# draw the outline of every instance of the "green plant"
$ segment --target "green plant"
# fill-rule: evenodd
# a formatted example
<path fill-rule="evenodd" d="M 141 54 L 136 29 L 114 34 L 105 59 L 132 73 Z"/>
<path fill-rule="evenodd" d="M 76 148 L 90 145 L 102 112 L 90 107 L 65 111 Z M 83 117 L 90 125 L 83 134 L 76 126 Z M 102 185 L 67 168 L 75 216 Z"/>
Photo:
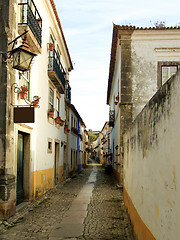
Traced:
<path fill-rule="evenodd" d="M 97 138 L 97 136 L 93 134 L 90 133 L 89 136 L 89 142 L 90 144 L 96 140 Z"/>

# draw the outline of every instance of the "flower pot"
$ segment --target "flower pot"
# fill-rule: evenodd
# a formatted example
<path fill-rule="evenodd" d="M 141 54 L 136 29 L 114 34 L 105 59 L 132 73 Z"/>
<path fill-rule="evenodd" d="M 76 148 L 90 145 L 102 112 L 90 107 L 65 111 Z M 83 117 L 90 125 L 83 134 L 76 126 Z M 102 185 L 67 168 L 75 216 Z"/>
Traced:
<path fill-rule="evenodd" d="M 37 20 L 40 27 L 41 27 L 41 19 L 39 17 Z"/>
<path fill-rule="evenodd" d="M 49 50 L 52 51 L 53 51 L 54 47 L 55 46 L 51 43 L 49 43 Z"/>
<path fill-rule="evenodd" d="M 48 114 L 50 118 L 53 118 L 54 116 L 54 111 L 49 111 Z"/>
<path fill-rule="evenodd" d="M 56 117 L 55 119 L 55 123 L 60 124 L 61 120 L 60 117 Z"/>
<path fill-rule="evenodd" d="M 20 96 L 20 99 L 26 99 L 27 97 L 27 91 L 21 91 L 19 92 Z"/>
<path fill-rule="evenodd" d="M 35 108 L 39 107 L 38 103 L 39 105 L 39 100 L 36 100 L 32 101 L 32 104 L 34 108 Z"/>
<path fill-rule="evenodd" d="M 60 122 L 60 126 L 63 126 L 64 125 L 64 121 L 61 120 Z"/>

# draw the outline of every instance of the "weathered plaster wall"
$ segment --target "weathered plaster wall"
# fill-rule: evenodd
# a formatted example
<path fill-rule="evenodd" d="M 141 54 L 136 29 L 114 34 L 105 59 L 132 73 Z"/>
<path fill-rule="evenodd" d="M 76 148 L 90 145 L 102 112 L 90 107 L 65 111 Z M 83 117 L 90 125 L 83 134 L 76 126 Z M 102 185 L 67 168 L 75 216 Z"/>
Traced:
<path fill-rule="evenodd" d="M 15 213 L 16 198 L 15 185 L 15 180 L 13 164 L 14 164 L 14 131 L 14 127 L 12 115 L 12 108 L 11 104 L 12 99 L 11 86 L 15 79 L 14 71 L 12 69 L 10 61 L 7 60 L 8 44 L 10 42 L 16 37 L 15 33 L 17 28 L 16 21 L 16 16 L 15 9 L 18 1 L 12 0 L 8 0 L 6 1 L 0 1 L 0 20 L 1 24 L 0 29 L 0 84 L 0 122 L 0 218 L 6 219 Z"/>
<path fill-rule="evenodd" d="M 179 207 L 180 191 L 180 177 L 178 173 L 180 172 L 180 162 L 179 164 L 180 149 L 179 145 L 180 139 L 180 89 L 180 73 L 170 79 L 166 83 L 147 104 L 143 110 L 137 117 L 133 123 L 131 128 L 124 134 L 124 199 L 132 220 L 137 238 L 141 240 L 149 240 L 153 239 L 164 240 L 175 240 L 180 239 L 180 211 Z"/>
<path fill-rule="evenodd" d="M 133 113 L 133 120 L 138 115 L 145 105 L 149 100 L 156 92 L 158 88 L 158 77 L 157 73 L 158 67 L 158 62 L 163 61 L 171 61 L 178 62 L 180 58 L 179 43 L 180 37 L 179 39 L 178 32 L 180 30 L 168 30 L 164 31 L 160 30 L 137 30 L 133 32 L 131 46 L 132 50 L 131 54 L 132 62 L 132 91 Z M 159 71 L 160 75 L 162 73 Z"/>

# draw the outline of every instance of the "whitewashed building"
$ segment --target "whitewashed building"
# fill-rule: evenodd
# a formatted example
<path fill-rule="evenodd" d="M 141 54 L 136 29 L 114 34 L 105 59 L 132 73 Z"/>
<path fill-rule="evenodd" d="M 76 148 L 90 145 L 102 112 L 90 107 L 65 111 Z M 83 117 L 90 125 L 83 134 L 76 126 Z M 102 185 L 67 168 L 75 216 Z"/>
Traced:
<path fill-rule="evenodd" d="M 69 92 L 70 88 L 69 81 L 69 73 L 73 68 L 67 45 L 60 22 L 53 0 L 12 0 L 7 3 L 1 5 L 2 10 L 8 13 L 4 18 L 4 26 L 2 22 L 2 30 L 7 32 L 6 37 L 2 39 L 1 54 L 1 59 L 6 57 L 8 52 L 22 44 L 29 46 L 29 51 L 37 55 L 32 62 L 30 70 L 25 72 L 21 64 L 20 72 L 15 65 L 19 62 L 16 54 L 14 64 L 7 60 L 1 69 L 2 81 L 7 88 L 1 91 L 8 93 L 5 95 L 1 95 L 0 107 L 2 112 L 1 116 L 5 116 L 0 121 L 0 129 L 6 125 L 0 132 L 0 138 L 4 143 L 0 145 L 0 158 L 1 172 L 0 185 L 5 187 L 0 200 L 1 218 L 6 219 L 15 213 L 16 206 L 24 201 L 28 201 L 44 193 L 61 181 L 63 181 L 63 170 L 67 161 L 67 147 L 68 141 L 66 125 L 66 120 L 68 113 Z M 35 108 L 33 102 L 37 96 L 40 97 L 39 107 Z M 21 90 L 26 87 L 28 88 L 27 96 L 21 97 Z M 26 55 L 23 62 L 29 62 Z M 23 108 L 24 106 L 24 112 L 16 113 Z M 6 183 L 3 179 L 7 179 Z M 8 196 L 5 194 L 9 192 Z"/>
<path fill-rule="evenodd" d="M 178 27 L 144 28 L 140 28 L 133 26 L 125 26 L 113 25 L 113 32 L 111 54 L 108 85 L 107 98 L 107 103 L 110 107 L 109 127 L 111 127 L 110 142 L 110 147 L 112 155 L 112 166 L 120 183 L 123 184 L 123 164 L 122 160 L 123 152 L 123 134 L 148 101 L 171 75 L 177 72 L 180 67 L 180 50 L 179 46 L 180 34 L 180 30 Z"/>

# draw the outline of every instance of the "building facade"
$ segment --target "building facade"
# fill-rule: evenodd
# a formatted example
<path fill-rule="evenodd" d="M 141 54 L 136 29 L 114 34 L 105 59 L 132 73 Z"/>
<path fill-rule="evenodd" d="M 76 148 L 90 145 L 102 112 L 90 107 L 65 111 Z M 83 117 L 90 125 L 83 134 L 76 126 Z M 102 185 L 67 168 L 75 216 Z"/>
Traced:
<path fill-rule="evenodd" d="M 107 103 L 110 107 L 109 126 L 111 127 L 110 142 L 110 147 L 112 155 L 112 166 L 120 183 L 123 184 L 123 164 L 122 160 L 123 154 L 123 133 L 127 130 L 129 126 L 148 101 L 169 77 L 179 69 L 180 63 L 179 61 L 180 57 L 179 45 L 180 29 L 175 27 L 173 28 L 139 28 L 132 26 L 125 26 L 113 25 L 113 32 L 111 53 L 107 97 Z"/>
<path fill-rule="evenodd" d="M 58 15 L 53 0 L 10 0 L 0 3 L 1 19 L 0 21 L 2 26 L 0 31 L 1 44 L 0 49 L 1 63 L 0 72 L 1 76 L 0 103 L 0 194 L 0 219 L 7 219 L 15 213 L 16 206 L 25 201 L 31 200 L 47 191 L 54 186 L 68 177 L 71 170 L 71 165 L 75 165 L 74 161 L 69 167 L 69 159 L 71 156 L 70 148 L 72 139 L 70 135 L 71 125 L 71 89 L 69 79 L 69 73 L 73 68 L 69 52 Z M 17 67 L 20 56 L 13 53 L 19 46 L 23 48 L 35 55 L 30 68 L 25 69 L 23 64 L 30 61 L 25 53 L 23 63 Z M 75 153 L 78 152 L 76 143 Z M 35 105 L 37 99 L 39 103 Z M 74 157 L 73 161 L 78 160 Z"/>

